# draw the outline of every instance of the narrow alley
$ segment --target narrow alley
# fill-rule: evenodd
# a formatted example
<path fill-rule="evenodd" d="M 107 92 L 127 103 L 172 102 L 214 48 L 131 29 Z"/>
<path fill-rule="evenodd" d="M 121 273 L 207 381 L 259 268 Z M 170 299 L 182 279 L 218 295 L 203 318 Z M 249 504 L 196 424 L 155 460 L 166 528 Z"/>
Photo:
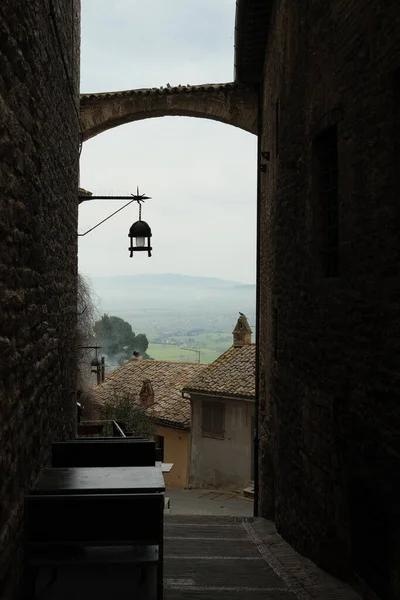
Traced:
<path fill-rule="evenodd" d="M 0 600 L 400 600 L 400 239 L 399 232 L 400 162 L 400 0 L 203 0 L 118 0 L 0 0 Z"/>
<path fill-rule="evenodd" d="M 171 508 L 165 511 L 164 530 L 164 600 L 190 600 L 227 600 L 233 598 L 246 600 L 362 600 L 360 596 L 348 585 L 329 575 L 317 567 L 309 560 L 301 556 L 281 538 L 272 522 L 251 516 L 253 507 L 251 501 L 237 494 L 202 490 L 168 490 L 166 494 L 170 501 Z M 133 597 L 138 600 L 148 600 L 156 597 L 156 581 L 155 568 L 149 568 L 146 576 L 142 578 L 138 567 L 120 564 L 103 567 L 93 565 L 84 571 L 73 566 L 59 570 L 56 581 L 50 582 L 49 573 L 44 570 L 38 579 L 35 596 L 39 600 L 84 600 L 94 597 L 99 600 Z"/>
<path fill-rule="evenodd" d="M 263 556 L 261 539 L 256 532 L 251 518 L 218 516 L 172 515 L 167 518 L 165 525 L 165 562 L 164 573 L 165 599 L 176 600 L 182 598 L 214 598 L 224 600 L 231 597 L 233 593 L 238 593 L 243 600 L 254 598 L 266 598 L 288 600 L 296 598 L 294 591 L 299 588 L 295 581 L 291 582 L 278 568 L 276 572 L 267 559 L 268 552 Z M 308 594 L 298 597 L 309 598 Z"/>
<path fill-rule="evenodd" d="M 171 508 L 165 516 L 164 533 L 164 596 L 166 600 L 194 599 L 225 600 L 235 597 L 244 600 L 260 599 L 277 600 L 360 600 L 360 596 L 349 586 L 320 570 L 312 562 L 296 553 L 278 534 L 273 523 L 264 519 L 252 517 L 252 502 L 236 494 L 199 490 L 188 490 L 182 491 L 168 490 L 167 494 L 171 501 Z"/>

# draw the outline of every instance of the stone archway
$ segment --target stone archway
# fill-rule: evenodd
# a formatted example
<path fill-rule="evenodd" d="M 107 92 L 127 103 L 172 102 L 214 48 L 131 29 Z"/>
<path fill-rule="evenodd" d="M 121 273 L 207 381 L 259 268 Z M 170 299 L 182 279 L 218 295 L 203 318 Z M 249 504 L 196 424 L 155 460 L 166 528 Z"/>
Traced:
<path fill-rule="evenodd" d="M 83 141 L 91 138 L 100 133 L 117 126 L 142 119 L 165 116 L 190 116 L 216 120 L 239 128 L 257 135 L 257 114 L 258 96 L 255 88 L 232 83 L 226 84 L 208 84 L 196 86 L 184 86 L 160 88 L 141 89 L 117 92 L 92 94 L 82 94 L 80 100 L 80 109 L 83 134 Z"/>

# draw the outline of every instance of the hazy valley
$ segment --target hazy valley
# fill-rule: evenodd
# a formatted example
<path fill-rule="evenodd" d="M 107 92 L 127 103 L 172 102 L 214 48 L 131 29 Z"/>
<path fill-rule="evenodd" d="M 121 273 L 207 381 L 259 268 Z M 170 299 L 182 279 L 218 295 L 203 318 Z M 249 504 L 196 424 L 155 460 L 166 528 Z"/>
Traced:
<path fill-rule="evenodd" d="M 201 362 L 211 362 L 232 344 L 232 332 L 237 320 L 239 311 L 245 313 L 255 333 L 255 316 L 256 286 L 221 279 L 170 274 L 105 277 L 95 277 L 91 279 L 94 300 L 99 316 L 104 313 L 120 317 L 130 323 L 135 333 L 145 333 L 150 343 L 148 352 L 153 358 L 158 359 L 193 361 L 198 360 L 198 353 L 180 349 L 181 347 L 201 350 Z"/>

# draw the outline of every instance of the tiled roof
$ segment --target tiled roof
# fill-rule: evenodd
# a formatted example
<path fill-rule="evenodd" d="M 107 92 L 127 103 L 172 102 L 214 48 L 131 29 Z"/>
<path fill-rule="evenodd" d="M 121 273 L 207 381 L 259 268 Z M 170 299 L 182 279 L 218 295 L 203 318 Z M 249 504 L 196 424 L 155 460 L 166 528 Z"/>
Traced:
<path fill-rule="evenodd" d="M 256 344 L 247 344 L 240 347 L 231 347 L 216 360 L 201 371 L 188 381 L 184 387 L 184 391 L 191 392 L 206 393 L 212 395 L 217 395 L 251 399 L 255 398 L 255 358 Z"/>
<path fill-rule="evenodd" d="M 190 428 L 190 401 L 182 397 L 181 391 L 189 379 L 194 377 L 205 368 L 204 364 L 149 360 L 136 360 L 132 359 L 127 363 L 109 374 L 101 385 L 95 387 L 93 391 L 95 404 L 102 404 L 114 391 L 129 391 L 139 403 L 139 396 L 144 380 L 150 380 L 154 390 L 155 400 L 154 404 L 147 409 L 148 414 L 158 422 L 177 427 Z"/>

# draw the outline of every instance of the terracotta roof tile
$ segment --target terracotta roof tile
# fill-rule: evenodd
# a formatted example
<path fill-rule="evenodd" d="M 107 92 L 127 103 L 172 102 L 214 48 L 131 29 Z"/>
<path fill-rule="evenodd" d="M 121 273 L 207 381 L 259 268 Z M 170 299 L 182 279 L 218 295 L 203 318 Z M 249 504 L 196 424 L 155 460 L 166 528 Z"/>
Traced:
<path fill-rule="evenodd" d="M 194 377 L 205 368 L 204 364 L 149 360 L 132 360 L 108 375 L 103 383 L 93 389 L 95 404 L 102 404 L 114 391 L 129 391 L 139 403 L 139 396 L 144 380 L 150 380 L 154 390 L 155 400 L 154 404 L 147 409 L 148 414 L 159 422 L 169 425 L 184 428 L 190 428 L 190 401 L 182 397 L 181 391 L 189 379 Z"/>
<path fill-rule="evenodd" d="M 240 347 L 231 347 L 212 363 L 206 367 L 187 382 L 184 387 L 184 391 L 191 392 L 207 393 L 213 395 L 219 395 L 244 398 L 255 398 L 255 368 L 256 344 L 247 344 Z"/>

